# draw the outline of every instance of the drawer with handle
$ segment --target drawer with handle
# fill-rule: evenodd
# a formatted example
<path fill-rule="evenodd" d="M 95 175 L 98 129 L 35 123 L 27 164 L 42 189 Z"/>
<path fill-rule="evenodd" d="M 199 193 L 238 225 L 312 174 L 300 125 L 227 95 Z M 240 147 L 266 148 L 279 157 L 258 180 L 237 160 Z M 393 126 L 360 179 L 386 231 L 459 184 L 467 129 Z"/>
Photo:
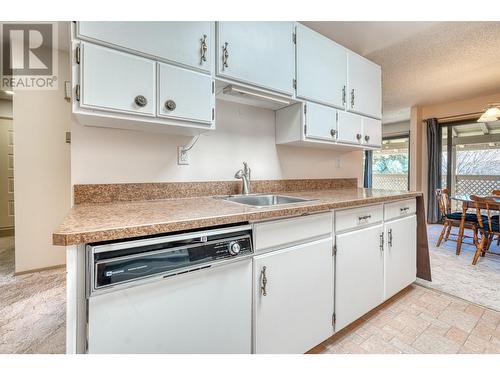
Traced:
<path fill-rule="evenodd" d="M 374 206 L 367 206 L 339 211 L 335 211 L 335 231 L 337 232 L 369 225 L 383 221 L 383 205 L 376 205 Z"/>
<path fill-rule="evenodd" d="M 388 220 L 396 218 L 407 215 L 414 214 L 416 211 L 416 198 L 404 200 L 388 203 L 386 203 L 385 206 L 384 220 Z"/>

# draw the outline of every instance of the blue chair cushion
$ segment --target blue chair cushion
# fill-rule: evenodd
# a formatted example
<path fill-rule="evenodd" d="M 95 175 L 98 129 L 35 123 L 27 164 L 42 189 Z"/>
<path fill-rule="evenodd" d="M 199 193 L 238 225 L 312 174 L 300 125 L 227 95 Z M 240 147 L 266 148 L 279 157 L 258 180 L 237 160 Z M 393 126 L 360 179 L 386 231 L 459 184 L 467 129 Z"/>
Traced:
<path fill-rule="evenodd" d="M 462 217 L 462 213 L 460 212 L 453 212 L 445 215 L 447 216 L 446 217 L 450 219 L 457 220 L 461 220 Z M 467 213 L 466 216 L 465 220 L 471 222 L 477 222 L 477 215 L 472 213 Z M 486 216 L 483 216 L 483 218 L 486 218 Z"/>
<path fill-rule="evenodd" d="M 500 226 L 499 221 L 499 217 L 497 216 L 493 216 L 491 219 L 492 231 L 497 232 L 499 232 L 499 228 Z M 483 226 L 488 232 L 489 230 L 489 225 L 488 218 L 484 216 L 483 217 Z"/>

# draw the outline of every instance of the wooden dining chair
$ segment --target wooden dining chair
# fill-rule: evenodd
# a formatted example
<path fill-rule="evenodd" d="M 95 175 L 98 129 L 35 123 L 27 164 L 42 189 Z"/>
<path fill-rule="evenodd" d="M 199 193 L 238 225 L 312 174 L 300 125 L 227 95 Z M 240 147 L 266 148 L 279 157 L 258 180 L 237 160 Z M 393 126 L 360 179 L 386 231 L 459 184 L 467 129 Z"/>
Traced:
<path fill-rule="evenodd" d="M 438 202 L 441 219 L 443 222 L 443 228 L 439 237 L 436 247 L 439 247 L 444 238 L 445 242 L 449 240 L 450 235 L 457 236 L 457 240 L 461 242 L 463 238 L 472 238 L 466 235 L 460 230 L 457 234 L 451 233 L 452 227 L 460 228 L 462 217 L 462 212 L 451 212 L 451 202 L 447 188 L 436 190 L 436 197 Z M 478 240 L 478 228 L 479 228 L 476 214 L 466 214 L 464 227 L 473 231 L 473 244 L 477 246 Z M 459 252 L 457 248 L 457 256 Z"/>
<path fill-rule="evenodd" d="M 477 245 L 477 249 L 473 258 L 472 265 L 476 264 L 480 256 L 485 256 L 486 252 L 490 252 L 490 246 L 495 236 L 500 236 L 500 231 L 499 216 L 494 213 L 500 211 L 500 203 L 492 197 L 481 197 L 472 195 L 471 198 L 475 204 L 479 229 L 482 236 L 480 243 Z"/>
<path fill-rule="evenodd" d="M 493 196 L 500 196 L 500 190 L 493 190 L 492 193 Z M 497 246 L 500 246 L 500 234 L 497 238 Z M 499 216 L 500 215 L 496 215 L 497 219 Z"/>

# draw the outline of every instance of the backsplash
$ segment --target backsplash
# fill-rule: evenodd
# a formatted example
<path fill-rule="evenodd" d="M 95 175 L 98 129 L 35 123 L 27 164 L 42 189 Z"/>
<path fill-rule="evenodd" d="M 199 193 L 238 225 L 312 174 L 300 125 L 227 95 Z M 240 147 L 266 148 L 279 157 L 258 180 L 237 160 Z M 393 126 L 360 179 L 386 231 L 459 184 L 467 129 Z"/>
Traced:
<path fill-rule="evenodd" d="M 184 182 L 162 183 L 136 183 L 114 184 L 87 184 L 74 186 L 74 204 L 93 203 L 109 203 L 119 201 L 133 201 L 176 198 L 237 194 L 241 193 L 241 181 L 210 181 L 208 182 Z M 340 179 L 305 179 L 283 180 L 258 180 L 252 182 L 252 192 L 256 193 L 273 192 L 284 192 L 352 188 L 357 187 L 357 179 L 353 178 Z"/>

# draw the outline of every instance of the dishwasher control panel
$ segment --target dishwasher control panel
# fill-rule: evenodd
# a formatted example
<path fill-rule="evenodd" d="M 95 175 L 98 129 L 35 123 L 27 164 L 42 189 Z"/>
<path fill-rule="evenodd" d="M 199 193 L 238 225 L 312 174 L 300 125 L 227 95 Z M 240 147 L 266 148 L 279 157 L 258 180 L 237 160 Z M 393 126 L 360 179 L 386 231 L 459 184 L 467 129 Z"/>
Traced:
<path fill-rule="evenodd" d="M 90 277 L 91 282 L 90 289 L 90 294 L 101 289 L 107 289 L 117 285 L 128 284 L 136 281 L 159 276 L 166 277 L 211 267 L 217 263 L 226 262 L 253 255 L 251 226 L 239 227 L 209 230 L 205 232 L 197 232 L 132 241 L 126 241 L 101 245 L 88 246 Z"/>

